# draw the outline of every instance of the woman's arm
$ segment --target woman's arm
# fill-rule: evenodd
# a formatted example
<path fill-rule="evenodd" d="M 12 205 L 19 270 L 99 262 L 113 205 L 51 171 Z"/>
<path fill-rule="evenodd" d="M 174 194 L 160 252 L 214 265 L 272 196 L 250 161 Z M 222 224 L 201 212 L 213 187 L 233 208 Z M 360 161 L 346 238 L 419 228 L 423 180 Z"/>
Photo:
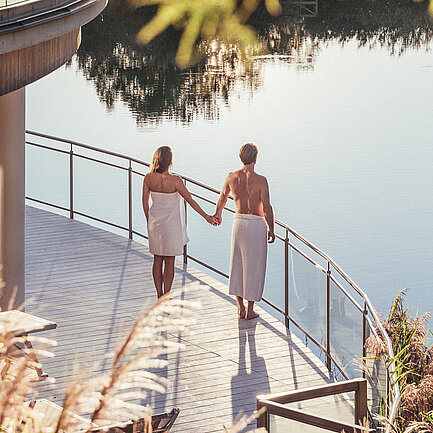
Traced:
<path fill-rule="evenodd" d="M 229 179 L 230 173 L 226 178 L 221 192 L 216 206 L 215 216 L 218 220 L 219 225 L 220 224 L 222 220 L 222 211 L 224 208 L 227 202 L 230 192 Z"/>
<path fill-rule="evenodd" d="M 145 176 L 143 181 L 142 198 L 142 202 L 143 210 L 145 214 L 146 218 L 146 220 L 148 220 L 149 214 L 149 202 L 150 190 L 146 182 L 146 176 Z"/>
<path fill-rule="evenodd" d="M 180 177 L 176 177 L 175 185 L 177 191 L 194 210 L 211 224 L 215 222 L 213 217 L 207 214 L 193 198 Z"/>

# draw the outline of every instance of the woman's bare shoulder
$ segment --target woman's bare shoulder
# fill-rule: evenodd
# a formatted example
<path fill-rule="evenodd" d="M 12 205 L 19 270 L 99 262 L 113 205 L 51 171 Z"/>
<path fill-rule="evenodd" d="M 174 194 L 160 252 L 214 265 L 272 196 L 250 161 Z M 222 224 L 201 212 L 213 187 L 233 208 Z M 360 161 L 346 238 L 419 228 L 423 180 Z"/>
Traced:
<path fill-rule="evenodd" d="M 182 182 L 183 182 L 183 181 L 180 175 L 175 174 L 171 173 L 168 173 L 168 175 L 171 181 L 176 182 L 174 183 Z"/>

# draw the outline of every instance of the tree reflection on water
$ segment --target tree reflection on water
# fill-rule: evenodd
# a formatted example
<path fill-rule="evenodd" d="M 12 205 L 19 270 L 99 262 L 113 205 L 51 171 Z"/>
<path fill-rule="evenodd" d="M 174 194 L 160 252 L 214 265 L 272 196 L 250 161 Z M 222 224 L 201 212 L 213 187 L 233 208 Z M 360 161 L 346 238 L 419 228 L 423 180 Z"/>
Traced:
<path fill-rule="evenodd" d="M 133 10 L 126 8 L 123 1 L 111 0 L 102 16 L 88 24 L 83 34 L 83 40 L 77 55 L 79 67 L 88 79 L 92 81 L 101 100 L 111 110 L 119 100 L 126 104 L 139 124 L 156 123 L 168 118 L 188 123 L 198 116 L 208 120 L 218 119 L 220 106 L 229 103 L 229 96 L 249 90 L 251 97 L 262 82 L 263 58 L 292 63 L 299 70 L 312 69 L 319 55 L 321 46 L 331 40 L 336 40 L 343 44 L 352 39 L 358 40 L 359 46 L 386 47 L 391 55 L 401 55 L 408 49 L 430 48 L 433 34 L 432 27 L 426 12 L 426 4 L 404 3 L 388 3 L 352 0 L 327 2 L 319 5 L 319 18 L 306 18 L 304 22 L 290 12 L 274 21 L 268 23 L 259 10 L 252 21 L 258 33 L 259 38 L 270 54 L 250 60 L 243 60 L 235 47 L 216 42 L 206 47 L 203 43 L 198 49 L 202 59 L 196 67 L 182 71 L 173 64 L 179 38 L 176 30 L 169 30 L 145 47 L 136 44 L 135 37 L 142 25 L 151 18 L 153 11 L 148 9 Z"/>

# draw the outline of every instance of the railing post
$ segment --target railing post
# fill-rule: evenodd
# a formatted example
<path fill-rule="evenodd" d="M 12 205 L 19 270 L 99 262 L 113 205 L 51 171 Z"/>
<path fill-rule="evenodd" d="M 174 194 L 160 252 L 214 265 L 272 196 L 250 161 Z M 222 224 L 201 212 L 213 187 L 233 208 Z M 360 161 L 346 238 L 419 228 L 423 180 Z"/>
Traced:
<path fill-rule="evenodd" d="M 269 419 L 269 415 L 265 407 L 257 397 L 257 410 L 260 414 L 257 418 L 257 428 L 263 428 L 269 433 L 270 433 Z"/>
<path fill-rule="evenodd" d="M 367 418 L 367 383 L 366 378 L 358 383 L 358 386 L 355 392 L 355 423 L 362 426 Z"/>
<path fill-rule="evenodd" d="M 331 371 L 331 367 L 330 348 L 331 348 L 330 341 L 331 326 L 330 321 L 330 313 L 331 281 L 330 276 L 331 274 L 330 263 L 328 260 L 327 264 L 326 281 L 326 365 L 329 371 Z"/>
<path fill-rule="evenodd" d="M 188 256 L 187 248 L 187 244 L 185 244 L 183 250 L 183 262 L 186 266 L 187 262 Z M 188 215 L 187 211 L 188 209 L 186 201 L 184 201 L 185 215 L 185 224 L 187 228 L 187 223 L 188 219 L 187 216 Z M 185 186 L 186 188 L 187 182 L 186 178 L 184 181 Z"/>
<path fill-rule="evenodd" d="M 288 330 L 289 328 L 289 323 L 290 325 L 289 316 L 289 245 L 288 230 L 286 227 L 285 234 L 285 325 Z"/>
<path fill-rule="evenodd" d="M 69 204 L 70 218 L 73 219 L 74 217 L 73 197 L 74 195 L 74 187 L 73 166 L 73 148 L 72 143 L 70 149 L 69 155 L 70 153 L 69 162 Z"/>
<path fill-rule="evenodd" d="M 128 226 L 129 232 L 129 239 L 133 240 L 133 217 L 132 196 L 132 167 L 131 160 L 129 160 L 128 175 L 128 216 L 129 222 Z"/>
<path fill-rule="evenodd" d="M 390 401 L 391 403 L 390 394 L 390 378 L 388 368 L 386 368 L 386 415 L 388 418 L 390 411 Z M 384 361 L 385 363 L 387 362 L 385 361 Z"/>
<path fill-rule="evenodd" d="M 362 347 L 363 367 L 362 371 L 363 377 L 364 379 L 366 376 L 366 349 L 365 345 L 367 336 L 367 320 L 366 318 L 368 313 L 367 306 L 366 302 L 364 301 L 363 321 L 362 326 Z"/>

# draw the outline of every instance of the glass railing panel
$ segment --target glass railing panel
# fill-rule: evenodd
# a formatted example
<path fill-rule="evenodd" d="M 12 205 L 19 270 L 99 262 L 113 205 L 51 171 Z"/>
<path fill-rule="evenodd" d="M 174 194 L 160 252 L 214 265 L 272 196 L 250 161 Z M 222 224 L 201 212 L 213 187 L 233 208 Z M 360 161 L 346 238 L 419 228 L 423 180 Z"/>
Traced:
<path fill-rule="evenodd" d="M 372 356 L 371 352 L 368 349 L 365 357 L 370 358 L 365 361 L 365 369 L 366 373 L 365 376 L 367 380 L 367 396 L 368 408 L 372 414 L 386 415 L 387 407 L 389 408 L 390 402 L 388 398 L 387 369 L 386 360 L 382 357 L 376 358 Z"/>
<path fill-rule="evenodd" d="M 362 376 L 362 369 L 363 343 L 362 339 L 363 319 L 363 314 L 347 297 L 332 279 L 330 281 L 330 331 L 331 355 L 334 359 L 344 370 L 347 375 L 350 379 Z"/>
<path fill-rule="evenodd" d="M 51 203 L 65 208 L 69 208 L 69 156 L 70 155 L 32 146 L 26 146 L 26 196 Z M 30 201 L 30 205 L 37 205 Z"/>
<path fill-rule="evenodd" d="M 272 303 L 284 312 L 285 310 L 285 246 L 283 241 L 276 238 L 273 244 L 268 244 L 267 267 L 266 272 L 265 287 L 263 297 Z M 284 322 L 284 317 L 274 311 L 263 302 L 260 305 L 279 319 Z"/>
<path fill-rule="evenodd" d="M 326 344 L 326 275 L 322 270 L 315 266 L 298 252 L 291 247 L 289 250 L 289 314 L 301 327 L 323 346 Z"/>
<path fill-rule="evenodd" d="M 286 407 L 298 409 L 317 416 L 335 420 L 341 422 L 354 424 L 354 392 L 350 392 L 343 394 L 339 394 L 296 402 L 285 404 Z M 325 431 L 330 431 L 302 423 L 284 418 L 279 416 L 270 415 L 270 433 L 289 432 L 313 433 Z"/>
<path fill-rule="evenodd" d="M 144 213 L 142 206 L 142 196 L 143 176 L 136 174 L 132 174 L 132 194 L 133 226 L 133 230 L 147 236 L 147 225 Z M 144 241 L 144 239 L 140 237 L 134 237 L 135 240 Z"/>
<path fill-rule="evenodd" d="M 269 418 L 270 424 L 269 433 L 286 433 L 290 432 L 303 433 L 329 433 L 329 430 L 313 426 L 308 425 L 297 421 L 291 420 L 275 415 L 270 414 Z"/>
<path fill-rule="evenodd" d="M 74 161 L 74 210 L 124 227 L 128 227 L 128 172 L 125 170 L 80 158 L 75 156 Z"/>

